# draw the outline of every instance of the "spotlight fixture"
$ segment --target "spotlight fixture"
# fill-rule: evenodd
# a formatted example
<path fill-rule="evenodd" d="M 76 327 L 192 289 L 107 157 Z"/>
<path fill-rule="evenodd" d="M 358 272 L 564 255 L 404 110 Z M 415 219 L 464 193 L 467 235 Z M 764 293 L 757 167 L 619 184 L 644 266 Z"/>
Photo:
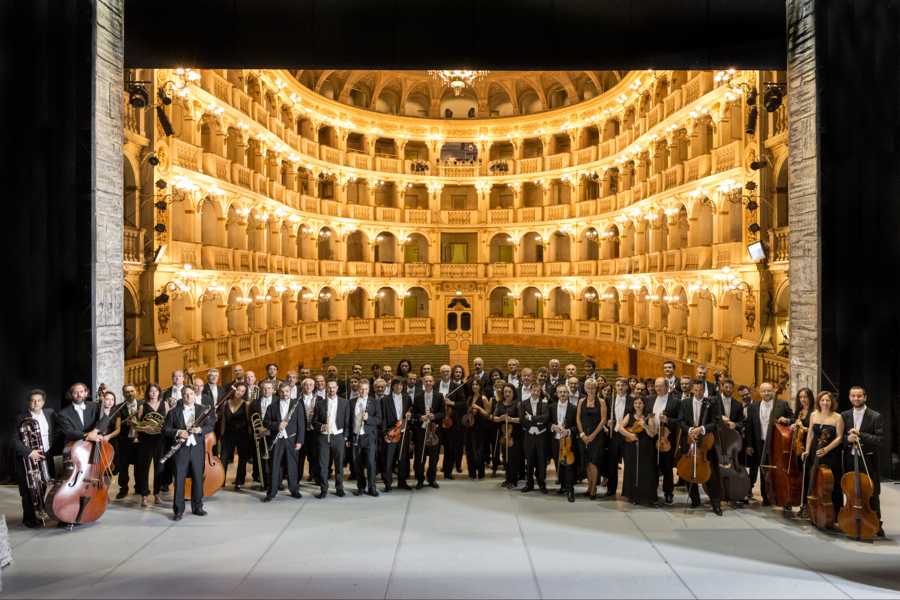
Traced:
<path fill-rule="evenodd" d="M 172 99 L 168 95 L 163 87 L 158 87 L 158 96 L 162 104 L 167 106 L 172 103 Z"/>
<path fill-rule="evenodd" d="M 761 228 L 760 228 L 759 224 L 755 223 L 752 223 L 748 228 L 749 231 L 754 234 L 759 232 Z"/>
<path fill-rule="evenodd" d="M 129 84 L 129 104 L 138 109 L 145 108 L 149 102 L 149 96 L 146 90 L 141 83 Z"/>
<path fill-rule="evenodd" d="M 156 232 L 161 234 L 166 232 L 166 228 L 165 224 L 161 223 L 159 223 L 153 228 Z"/>
<path fill-rule="evenodd" d="M 766 111 L 770 113 L 774 112 L 782 105 L 783 89 L 781 86 L 775 85 L 770 85 L 764 93 L 763 103 Z"/>
<path fill-rule="evenodd" d="M 753 211 L 758 209 L 758 204 L 756 201 L 752 200 L 748 202 L 747 207 L 748 210 Z"/>
<path fill-rule="evenodd" d="M 155 208 L 162 211 L 167 209 L 167 204 L 164 200 L 160 200 L 154 204 Z"/>
<path fill-rule="evenodd" d="M 765 160 L 757 160 L 759 161 L 754 161 L 750 163 L 750 168 L 755 171 L 766 167 L 767 165 Z"/>
<path fill-rule="evenodd" d="M 155 155 L 151 155 L 148 159 L 148 163 L 152 166 L 158 166 L 160 161 L 159 160 Z"/>
<path fill-rule="evenodd" d="M 155 305 L 159 306 L 168 303 L 169 299 L 169 296 L 164 292 L 154 298 L 154 301 Z"/>
<path fill-rule="evenodd" d="M 155 186 L 159 189 L 161 190 L 166 189 L 167 185 L 166 181 L 162 179 L 160 179 L 155 182 Z"/>
<path fill-rule="evenodd" d="M 752 106 L 756 104 L 757 99 L 758 95 L 758 91 L 756 87 L 752 87 L 747 94 L 746 98 L 746 102 L 748 106 Z"/>
<path fill-rule="evenodd" d="M 175 131 L 171 123 L 162 106 L 156 105 L 156 111 L 157 117 L 164 132 L 166 136 L 171 136 L 175 135 Z"/>
<path fill-rule="evenodd" d="M 745 187 L 746 190 L 751 191 L 756 190 L 757 186 L 757 182 L 751 181 L 746 183 L 744 187 Z"/>
<path fill-rule="evenodd" d="M 758 111 L 757 106 L 752 106 L 748 112 L 748 117 L 745 131 L 749 135 L 754 135 L 755 133 Z"/>

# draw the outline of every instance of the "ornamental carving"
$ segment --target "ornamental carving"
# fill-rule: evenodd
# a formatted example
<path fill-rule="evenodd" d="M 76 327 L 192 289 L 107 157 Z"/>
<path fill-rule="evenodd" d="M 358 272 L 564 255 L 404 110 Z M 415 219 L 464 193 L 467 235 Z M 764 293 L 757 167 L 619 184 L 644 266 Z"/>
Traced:
<path fill-rule="evenodd" d="M 746 297 L 744 315 L 746 323 L 746 327 L 748 331 L 752 332 L 755 330 L 756 310 L 756 302 L 755 297 L 752 293 L 748 293 Z"/>
<path fill-rule="evenodd" d="M 160 333 L 168 333 L 168 326 L 170 318 L 170 309 L 168 303 L 158 306 L 157 313 L 157 319 Z"/>

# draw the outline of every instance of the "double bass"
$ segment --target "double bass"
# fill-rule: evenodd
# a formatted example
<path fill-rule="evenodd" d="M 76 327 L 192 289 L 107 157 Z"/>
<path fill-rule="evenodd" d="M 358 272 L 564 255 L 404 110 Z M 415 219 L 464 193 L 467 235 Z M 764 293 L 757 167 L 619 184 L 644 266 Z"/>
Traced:
<path fill-rule="evenodd" d="M 838 525 L 844 533 L 857 539 L 874 537 L 880 529 L 880 523 L 877 515 L 870 505 L 870 501 L 874 492 L 874 485 L 868 473 L 860 473 L 859 461 L 862 451 L 858 438 L 853 444 L 856 450 L 853 454 L 854 460 L 854 470 L 843 475 L 841 482 L 842 490 L 846 498 L 844 506 L 839 512 L 837 516 Z"/>
<path fill-rule="evenodd" d="M 46 510 L 49 517 L 61 523 L 67 524 L 69 531 L 75 524 L 84 524 L 96 521 L 103 515 L 109 503 L 108 490 L 108 480 L 103 475 L 111 466 L 114 455 L 113 447 L 104 439 L 94 442 L 80 440 L 68 443 L 63 452 L 64 475 L 55 482 L 46 499 Z"/>
<path fill-rule="evenodd" d="M 807 510 L 811 523 L 821 529 L 829 529 L 833 527 L 835 518 L 834 506 L 831 499 L 834 483 L 833 473 L 829 467 L 819 464 L 820 458 L 817 453 L 811 470 L 809 490 L 807 501 Z M 823 449 L 831 439 L 831 432 L 823 428 L 819 438 L 817 450 Z"/>
<path fill-rule="evenodd" d="M 717 468 L 715 468 L 720 499 L 726 502 L 739 502 L 748 496 L 752 490 L 752 485 L 748 471 L 741 461 L 743 450 L 743 439 L 738 431 L 729 427 L 725 422 L 724 416 L 720 415 L 716 422 L 715 436 L 716 434 L 715 446 L 718 462 Z M 717 372 L 715 376 L 717 389 L 719 389 L 719 382 L 722 374 Z M 709 496 L 708 485 L 704 484 L 704 490 Z"/>
<path fill-rule="evenodd" d="M 798 468 L 794 448 L 794 436 L 789 426 L 777 423 L 774 413 L 777 406 L 777 395 L 784 390 L 789 378 L 788 373 L 782 372 L 773 403 L 773 413 L 770 417 L 766 439 L 760 459 L 762 482 L 766 487 L 768 497 L 771 502 L 786 509 L 802 504 L 803 492 L 803 477 Z"/>

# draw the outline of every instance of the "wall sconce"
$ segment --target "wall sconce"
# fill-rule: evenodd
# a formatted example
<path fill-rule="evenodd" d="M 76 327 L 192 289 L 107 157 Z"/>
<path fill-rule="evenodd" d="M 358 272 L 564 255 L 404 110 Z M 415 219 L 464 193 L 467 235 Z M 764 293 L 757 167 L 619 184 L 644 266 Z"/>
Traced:
<path fill-rule="evenodd" d="M 235 301 L 237 304 L 233 305 L 229 305 L 225 312 L 230 312 L 236 310 L 241 310 L 246 308 L 254 301 L 248 297 L 237 297 Z"/>
<path fill-rule="evenodd" d="M 346 290 L 342 290 L 341 293 L 341 298 L 339 298 L 343 301 L 346 301 L 350 294 L 356 291 L 358 286 L 354 285 L 350 285 Z"/>
<path fill-rule="evenodd" d="M 513 245 L 516 250 L 521 242 L 511 237 L 508 237 L 507 240 L 509 243 Z"/>
<path fill-rule="evenodd" d="M 584 294 L 584 300 L 589 303 L 599 305 L 601 301 L 597 294 L 593 292 L 588 292 Z"/>
<path fill-rule="evenodd" d="M 727 85 L 732 79 L 736 73 L 735 69 L 729 69 L 726 71 L 722 71 L 718 72 L 714 79 L 715 83 L 719 85 Z"/>
<path fill-rule="evenodd" d="M 564 285 L 559 288 L 564 292 L 570 296 L 570 298 L 575 299 L 575 288 L 567 284 Z"/>
<path fill-rule="evenodd" d="M 374 251 L 375 246 L 381 245 L 380 244 L 383 240 L 384 242 L 384 237 L 380 235 L 373 238 L 369 241 L 369 244 L 373 251 Z"/>
<path fill-rule="evenodd" d="M 255 299 L 251 305 L 254 309 L 263 307 L 267 301 L 271 300 L 271 296 L 267 295 L 257 295 Z"/>
<path fill-rule="evenodd" d="M 518 303 L 520 299 L 520 293 L 516 292 L 509 292 L 508 291 L 507 296 L 511 298 L 514 304 L 514 305 Z"/>
<path fill-rule="evenodd" d="M 299 301 L 302 304 L 317 304 L 321 303 L 326 302 L 331 298 L 331 294 L 322 292 L 317 297 L 311 293 L 304 294 Z"/>
<path fill-rule="evenodd" d="M 600 298 L 600 302 L 609 303 L 617 306 L 621 303 L 616 297 L 616 295 L 611 293 L 604 293 Z"/>
<path fill-rule="evenodd" d="M 317 243 L 329 240 L 331 236 L 331 232 L 324 229 L 319 231 L 317 238 Z"/>
<path fill-rule="evenodd" d="M 558 230 L 558 231 L 568 236 L 571 242 L 575 242 L 575 231 L 571 225 L 565 225 Z"/>
<path fill-rule="evenodd" d="M 378 292 L 380 293 L 375 293 L 372 297 L 368 299 L 370 303 L 374 304 L 385 296 L 385 292 Z"/>
<path fill-rule="evenodd" d="M 535 295 L 537 301 L 543 303 L 545 303 L 550 300 L 547 296 L 540 292 L 536 292 Z"/>
<path fill-rule="evenodd" d="M 225 287 L 221 285 L 215 280 L 203 293 L 198 299 L 198 306 L 202 306 L 203 303 L 207 301 L 212 301 L 216 300 L 219 294 L 225 290 Z"/>
<path fill-rule="evenodd" d="M 585 234 L 586 239 L 589 241 L 599 245 L 601 240 L 601 237 L 594 228 Z"/>
<path fill-rule="evenodd" d="M 355 225 L 343 224 L 340 226 L 341 232 L 341 240 L 345 243 L 353 232 L 357 231 L 357 227 Z"/>

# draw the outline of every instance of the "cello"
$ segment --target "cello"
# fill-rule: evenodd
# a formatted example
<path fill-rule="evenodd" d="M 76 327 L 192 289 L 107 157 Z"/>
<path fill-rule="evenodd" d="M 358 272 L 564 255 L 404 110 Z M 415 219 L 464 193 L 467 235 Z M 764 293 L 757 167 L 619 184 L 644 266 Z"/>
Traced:
<path fill-rule="evenodd" d="M 802 504 L 803 492 L 803 478 L 797 466 L 794 451 L 794 437 L 790 427 L 776 422 L 775 413 L 778 394 L 783 391 L 790 377 L 788 373 L 782 372 L 778 386 L 774 393 L 773 412 L 769 421 L 766 439 L 760 459 L 760 466 L 763 482 L 766 487 L 768 497 L 771 502 L 786 509 Z"/>
<path fill-rule="evenodd" d="M 870 501 L 874 491 L 874 486 L 866 467 L 867 473 L 860 473 L 859 462 L 862 451 L 858 438 L 853 444 L 857 452 L 854 453 L 854 471 L 844 474 L 841 480 L 842 490 L 846 498 L 844 506 L 839 512 L 837 516 L 838 525 L 844 533 L 859 540 L 876 536 L 881 526 L 877 515 L 870 505 Z"/>
<path fill-rule="evenodd" d="M 697 442 L 689 437 L 690 443 L 687 451 L 683 453 L 677 464 L 677 471 L 681 479 L 695 484 L 702 484 L 709 480 L 711 473 L 711 466 L 708 459 L 708 451 L 713 447 L 715 435 L 710 431 L 702 436 Z M 700 419 L 701 424 L 709 408 L 709 398 L 704 398 Z"/>
<path fill-rule="evenodd" d="M 817 453 L 811 470 L 809 492 L 807 499 L 807 510 L 811 523 L 821 529 L 829 529 L 833 527 L 835 518 L 834 507 L 831 498 L 834 482 L 833 473 L 829 467 L 819 464 L 820 458 Z M 823 449 L 831 439 L 831 432 L 823 428 L 819 438 L 817 450 Z"/>
<path fill-rule="evenodd" d="M 63 452 L 64 474 L 52 487 L 46 500 L 46 510 L 49 517 L 66 525 L 70 531 L 75 524 L 84 524 L 96 521 L 103 515 L 109 503 L 108 490 L 108 481 L 103 474 L 112 464 L 114 453 L 112 446 L 103 438 L 95 442 L 80 440 L 68 443 Z"/>
<path fill-rule="evenodd" d="M 752 486 L 749 474 L 740 459 L 743 448 L 743 440 L 738 430 L 729 428 L 724 422 L 724 417 L 719 416 L 716 423 L 716 434 L 715 446 L 718 459 L 717 479 L 718 477 L 720 500 L 728 502 L 738 502 L 747 497 L 751 492 Z M 704 491 L 709 495 L 708 486 L 703 484 Z"/>

